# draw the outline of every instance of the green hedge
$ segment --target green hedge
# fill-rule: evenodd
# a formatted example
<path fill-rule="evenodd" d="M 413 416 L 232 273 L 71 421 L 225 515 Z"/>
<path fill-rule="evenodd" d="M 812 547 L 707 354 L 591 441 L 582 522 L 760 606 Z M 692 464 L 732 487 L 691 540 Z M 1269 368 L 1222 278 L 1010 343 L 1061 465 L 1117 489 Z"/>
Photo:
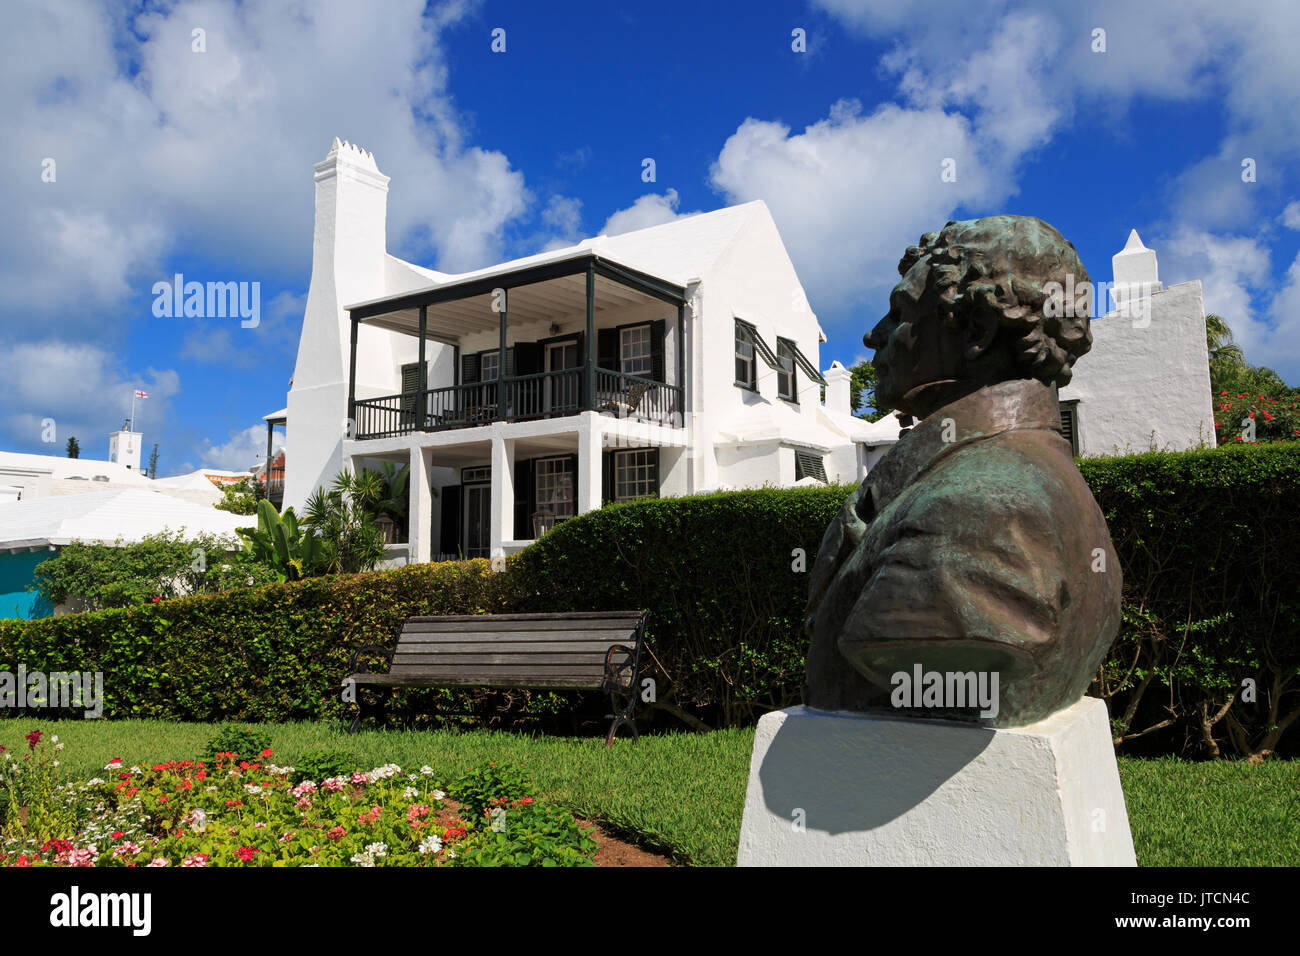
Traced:
<path fill-rule="evenodd" d="M 418 565 L 387 571 L 312 579 L 215 594 L 204 594 L 138 607 L 26 621 L 0 619 L 0 668 L 12 671 L 20 661 L 30 670 L 104 672 L 104 716 L 209 721 L 278 721 L 343 715 L 339 687 L 353 649 L 364 644 L 390 644 L 396 628 L 408 615 L 500 612 L 501 576 L 492 573 L 486 560 Z"/>
<path fill-rule="evenodd" d="M 182 599 L 149 607 L 33 621 L 0 621 L 0 668 L 104 670 L 108 715 L 203 720 L 278 720 L 341 715 L 336 689 L 352 647 L 385 638 L 410 614 L 646 608 L 651 612 L 646 674 L 655 680 L 656 709 L 695 726 L 734 726 L 800 699 L 804 645 L 800 628 L 810 569 L 823 531 L 850 489 L 833 487 L 735 492 L 610 506 L 560 525 L 494 575 L 484 561 L 443 563 Z M 1085 460 L 1079 465 L 1107 516 L 1125 580 L 1124 626 L 1092 693 L 1108 699 L 1117 736 L 1127 748 L 1209 754 L 1294 750 L 1292 729 L 1300 716 L 1300 443 Z M 486 710 L 482 699 L 433 691 L 402 691 L 393 698 L 402 719 Z M 539 713 L 563 712 L 572 697 L 509 695 L 511 706 Z M 1253 680 L 1254 701 L 1241 691 Z"/>

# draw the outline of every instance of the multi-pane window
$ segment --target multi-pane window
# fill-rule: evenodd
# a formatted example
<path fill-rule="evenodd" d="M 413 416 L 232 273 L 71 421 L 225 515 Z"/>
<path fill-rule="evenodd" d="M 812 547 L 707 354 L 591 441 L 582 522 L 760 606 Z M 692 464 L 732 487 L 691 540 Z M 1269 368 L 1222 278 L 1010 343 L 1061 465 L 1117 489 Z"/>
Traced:
<path fill-rule="evenodd" d="M 535 486 L 537 510 L 541 513 L 554 515 L 558 518 L 572 517 L 576 512 L 575 503 L 573 459 L 567 458 L 538 459 L 535 463 Z"/>
<path fill-rule="evenodd" d="M 778 397 L 792 401 L 797 401 L 795 369 L 795 348 L 789 340 L 777 338 L 777 358 L 780 368 L 777 373 L 778 381 Z"/>
<path fill-rule="evenodd" d="M 621 329 L 620 334 L 620 371 L 625 374 L 649 377 L 653 371 L 651 340 L 651 327 L 647 325 Z"/>
<path fill-rule="evenodd" d="M 638 450 L 615 453 L 615 501 L 624 501 L 640 498 L 658 496 L 657 454 L 652 450 Z"/>
<path fill-rule="evenodd" d="M 484 352 L 481 356 L 480 375 L 480 382 L 495 381 L 499 378 L 499 351 Z"/>
<path fill-rule="evenodd" d="M 735 378 L 736 384 L 751 388 L 756 387 L 755 364 L 755 351 L 752 337 L 744 323 L 737 321 L 735 327 Z"/>

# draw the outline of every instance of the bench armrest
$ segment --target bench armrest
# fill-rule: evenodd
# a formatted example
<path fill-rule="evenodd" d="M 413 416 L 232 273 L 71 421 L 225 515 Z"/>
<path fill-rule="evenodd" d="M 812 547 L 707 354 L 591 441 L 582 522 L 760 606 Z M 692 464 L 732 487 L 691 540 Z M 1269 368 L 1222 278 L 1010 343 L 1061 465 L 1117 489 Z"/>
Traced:
<path fill-rule="evenodd" d="M 390 667 L 395 649 L 376 645 L 364 645 L 355 649 L 351 657 L 348 667 L 348 675 L 372 673 L 363 664 L 359 664 L 359 658 L 364 653 L 378 653 L 383 656 Z"/>

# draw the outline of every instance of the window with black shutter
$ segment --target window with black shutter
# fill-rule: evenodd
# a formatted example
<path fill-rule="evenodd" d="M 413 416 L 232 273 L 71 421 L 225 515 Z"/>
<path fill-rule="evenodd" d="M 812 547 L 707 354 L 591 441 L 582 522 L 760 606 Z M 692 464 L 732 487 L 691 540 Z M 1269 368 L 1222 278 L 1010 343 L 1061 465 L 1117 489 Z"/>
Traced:
<path fill-rule="evenodd" d="M 1062 436 L 1071 444 L 1073 456 L 1078 457 L 1079 453 L 1077 417 L 1078 400 L 1060 402 Z"/>
<path fill-rule="evenodd" d="M 401 415 L 402 424 L 408 426 L 415 423 L 419 384 L 419 376 L 420 368 L 418 362 L 402 365 L 401 370 L 401 378 L 402 382 Z"/>
<path fill-rule="evenodd" d="M 778 362 L 781 366 L 777 373 L 778 383 L 778 397 L 797 403 L 797 389 L 793 343 L 786 339 L 777 337 L 777 356 Z"/>
<path fill-rule="evenodd" d="M 806 477 L 811 477 L 826 484 L 828 481 L 822 456 L 807 451 L 796 451 L 795 474 L 796 481 Z"/>

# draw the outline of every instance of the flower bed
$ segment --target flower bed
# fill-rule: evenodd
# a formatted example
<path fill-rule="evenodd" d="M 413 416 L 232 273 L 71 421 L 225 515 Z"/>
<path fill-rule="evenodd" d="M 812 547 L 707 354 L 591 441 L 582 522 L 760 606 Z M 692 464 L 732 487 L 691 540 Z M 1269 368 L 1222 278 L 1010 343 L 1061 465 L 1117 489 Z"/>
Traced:
<path fill-rule="evenodd" d="M 57 736 L 44 743 L 40 731 L 29 734 L 26 753 L 0 753 L 0 788 L 9 796 L 0 814 L 0 866 L 339 866 L 590 865 L 595 843 L 566 811 L 541 803 L 525 792 L 528 783 L 517 772 L 493 766 L 471 769 L 456 786 L 466 793 L 461 803 L 451 800 L 429 767 L 409 772 L 392 763 L 371 770 L 295 782 L 295 768 L 275 765 L 270 748 L 253 761 L 225 751 L 214 762 L 182 760 L 141 766 L 110 759 L 102 776 L 80 783 L 58 783 Z"/>

